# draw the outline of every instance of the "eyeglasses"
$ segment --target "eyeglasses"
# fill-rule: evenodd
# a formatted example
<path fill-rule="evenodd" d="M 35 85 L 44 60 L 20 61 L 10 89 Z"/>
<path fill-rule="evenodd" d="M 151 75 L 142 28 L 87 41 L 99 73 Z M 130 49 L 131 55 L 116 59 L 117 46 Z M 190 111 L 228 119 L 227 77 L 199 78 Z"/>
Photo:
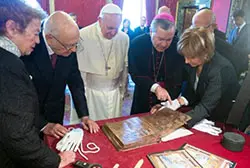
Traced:
<path fill-rule="evenodd" d="M 81 48 L 82 50 L 81 43 L 81 42 L 84 40 L 80 37 L 78 42 L 74 44 L 67 46 L 65 45 L 59 40 L 54 36 L 51 34 L 51 35 L 58 43 L 64 47 L 64 49 L 68 51 L 71 50 L 76 47 L 77 48 Z"/>

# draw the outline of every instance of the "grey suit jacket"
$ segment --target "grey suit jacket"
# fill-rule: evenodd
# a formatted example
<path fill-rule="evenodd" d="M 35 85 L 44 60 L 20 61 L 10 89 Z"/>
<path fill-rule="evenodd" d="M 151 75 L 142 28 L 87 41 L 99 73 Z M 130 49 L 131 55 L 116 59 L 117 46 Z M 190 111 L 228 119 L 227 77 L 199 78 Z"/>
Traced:
<path fill-rule="evenodd" d="M 188 122 L 188 126 L 191 127 L 196 123 L 205 118 L 209 118 L 215 121 L 225 122 L 232 105 L 232 102 L 235 98 L 237 94 L 239 89 L 239 85 L 237 79 L 235 71 L 231 63 L 226 59 L 217 53 L 216 53 L 210 62 L 204 64 L 202 71 L 199 77 L 198 85 L 196 90 L 194 90 L 194 85 L 196 77 L 196 68 L 192 68 L 191 66 L 186 66 L 187 75 L 186 88 L 183 94 L 183 96 L 187 98 L 192 109 L 192 110 L 186 113 L 193 118 Z"/>

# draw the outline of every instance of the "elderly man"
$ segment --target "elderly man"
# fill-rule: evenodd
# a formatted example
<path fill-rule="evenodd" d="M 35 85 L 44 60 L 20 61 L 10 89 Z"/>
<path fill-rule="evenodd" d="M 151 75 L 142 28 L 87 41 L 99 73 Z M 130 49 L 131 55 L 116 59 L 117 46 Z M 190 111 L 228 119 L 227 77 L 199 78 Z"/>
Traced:
<path fill-rule="evenodd" d="M 246 19 L 245 12 L 242 10 L 236 10 L 233 14 L 233 21 L 235 25 L 235 28 L 232 30 L 228 39 L 228 42 L 232 45 L 235 50 L 238 50 L 242 52 L 242 56 L 238 59 L 242 59 L 248 62 L 246 59 L 247 59 L 249 54 L 250 54 L 250 45 L 249 47 L 250 39 L 250 25 L 246 23 Z M 248 17 L 250 17 L 249 15 Z"/>
<path fill-rule="evenodd" d="M 34 48 L 34 50 L 29 57 L 22 57 L 22 59 L 25 64 L 27 69 L 32 77 L 32 80 L 36 88 L 39 97 L 40 113 L 40 127 L 44 134 L 50 135 L 59 138 L 65 135 L 67 130 L 63 125 L 64 109 L 65 97 L 64 92 L 67 83 L 72 94 L 73 99 L 78 116 L 81 120 L 84 128 L 90 130 L 90 132 L 96 132 L 99 128 L 97 124 L 88 118 L 88 111 L 83 82 L 79 70 L 75 51 L 79 40 L 79 30 L 77 25 L 71 17 L 64 12 L 59 11 L 51 14 L 44 24 L 44 28 L 40 35 L 41 43 Z"/>
<path fill-rule="evenodd" d="M 221 34 L 221 33 L 217 28 L 216 19 L 215 15 L 212 10 L 208 9 L 202 9 L 195 14 L 192 19 L 192 26 L 195 27 L 203 27 L 207 28 L 212 32 L 214 32 L 215 36 L 215 50 L 221 55 L 229 60 L 233 65 L 235 69 L 238 76 L 247 69 L 248 65 L 248 61 L 247 56 L 242 57 L 242 59 L 239 59 L 239 55 L 241 55 L 243 56 L 241 51 L 235 49 L 225 41 L 225 39 Z"/>
<path fill-rule="evenodd" d="M 165 13 L 171 14 L 171 11 L 169 7 L 165 6 L 161 6 L 158 10 L 158 14 Z"/>
<path fill-rule="evenodd" d="M 175 35 L 175 31 L 174 20 L 171 14 L 164 13 L 163 14 L 157 15 L 152 22 L 151 25 L 150 35 L 148 34 L 143 35 L 132 41 L 131 47 L 129 53 L 129 71 L 131 75 L 132 79 L 135 83 L 135 88 L 131 112 L 131 114 L 135 114 L 145 112 L 149 112 L 150 108 L 161 101 L 171 100 L 171 98 L 177 98 L 180 93 L 182 80 L 182 72 L 184 64 L 184 58 L 177 53 L 177 43 L 178 39 Z"/>
<path fill-rule="evenodd" d="M 81 43 L 84 49 L 78 48 L 77 54 L 80 70 L 86 86 L 86 94 L 89 110 L 90 118 L 97 120 L 117 117 L 121 116 L 121 110 L 127 75 L 127 55 L 129 44 L 129 37 L 124 32 L 118 31 L 122 18 L 122 13 L 120 7 L 111 3 L 104 6 L 101 11 L 97 22 L 80 30 L 80 35 L 83 40 Z"/>
<path fill-rule="evenodd" d="M 28 168 L 61 168 L 74 161 L 76 155 L 72 152 L 63 152 L 58 155 L 47 147 L 39 137 L 39 131 L 36 126 L 39 116 L 39 110 L 38 99 L 35 88 L 27 71 L 23 63 L 19 58 L 22 55 L 29 55 L 35 46 L 39 41 L 40 24 L 44 14 L 43 12 L 26 5 L 26 4 L 19 0 L 1 0 L 0 5 L 1 14 L 0 21 L 0 96 L 1 94 L 0 103 L 0 168 Z"/>
<path fill-rule="evenodd" d="M 148 33 L 149 33 L 149 29 L 147 25 L 146 24 L 146 17 L 144 16 L 142 16 L 140 22 L 140 26 L 136 27 L 134 30 L 134 37 L 136 37 L 143 34 Z"/>

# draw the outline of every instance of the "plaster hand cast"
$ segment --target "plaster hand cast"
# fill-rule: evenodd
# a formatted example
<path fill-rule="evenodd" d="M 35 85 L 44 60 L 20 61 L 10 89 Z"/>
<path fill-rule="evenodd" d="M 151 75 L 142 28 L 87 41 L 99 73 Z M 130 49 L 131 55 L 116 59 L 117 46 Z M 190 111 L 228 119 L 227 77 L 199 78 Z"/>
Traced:
<path fill-rule="evenodd" d="M 87 160 L 89 159 L 83 154 L 88 153 L 96 153 L 100 151 L 100 149 L 96 144 L 91 142 L 87 144 L 87 149 L 88 147 L 89 151 L 84 151 L 83 148 L 82 142 L 84 134 L 83 130 L 80 128 L 73 128 L 72 130 L 65 134 L 65 136 L 57 143 L 56 148 L 58 150 L 62 152 L 65 151 L 72 151 L 76 152 L 78 151 L 81 156 Z"/>

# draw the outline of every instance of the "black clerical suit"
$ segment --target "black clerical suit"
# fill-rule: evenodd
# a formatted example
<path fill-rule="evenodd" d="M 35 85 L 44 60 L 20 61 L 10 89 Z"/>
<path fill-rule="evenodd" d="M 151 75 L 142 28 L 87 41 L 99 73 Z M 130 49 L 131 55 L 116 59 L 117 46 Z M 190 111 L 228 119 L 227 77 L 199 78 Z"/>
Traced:
<path fill-rule="evenodd" d="M 248 66 L 248 56 L 250 53 L 250 34 L 250 25 L 248 24 L 246 24 L 240 31 L 238 34 L 238 28 L 233 29 L 229 36 L 228 41 L 233 47 L 237 52 L 238 59 L 239 59 L 245 62 L 244 66 L 244 70 L 247 70 Z"/>
<path fill-rule="evenodd" d="M 235 69 L 237 76 L 239 77 L 241 73 L 246 71 L 248 68 L 248 57 L 244 56 L 243 56 L 241 51 L 236 49 L 231 45 L 227 42 L 226 41 L 225 37 L 223 33 L 216 29 L 215 30 L 214 32 L 215 36 L 215 48 L 216 52 L 217 52 L 222 56 L 228 59 L 232 64 Z"/>
<path fill-rule="evenodd" d="M 26 57 L 21 58 L 25 64 L 28 71 L 32 77 L 32 80 L 34 84 L 38 94 L 40 107 L 40 128 L 42 128 L 49 122 L 62 124 L 64 115 L 65 93 L 65 88 L 67 83 L 71 92 L 75 107 L 79 118 L 84 116 L 88 116 L 88 111 L 85 94 L 83 82 L 80 73 L 78 69 L 78 64 L 75 52 L 67 57 L 57 56 L 56 66 L 53 70 L 51 62 L 43 37 L 41 32 L 40 34 L 40 44 L 37 45 L 31 55 Z"/>
<path fill-rule="evenodd" d="M 60 161 L 60 157 L 46 146 L 38 136 L 39 130 L 35 126 L 39 119 L 39 107 L 37 94 L 28 72 L 27 72 L 23 63 L 18 57 L 2 48 L 0 48 L 0 168 L 57 168 Z"/>
<path fill-rule="evenodd" d="M 140 26 L 134 29 L 134 37 L 136 37 L 146 33 L 149 33 L 149 27 L 147 26 L 143 27 L 143 30 Z"/>
<path fill-rule="evenodd" d="M 149 34 L 145 34 L 133 40 L 129 52 L 129 72 L 132 78 L 135 83 L 135 88 L 132 106 L 131 113 L 132 114 L 147 112 L 149 112 L 151 106 L 159 103 L 154 93 L 151 92 L 150 89 L 154 83 L 158 83 L 159 82 L 164 83 L 166 89 L 169 93 L 172 99 L 177 98 L 180 93 L 183 71 L 184 61 L 184 57 L 177 53 L 177 44 L 178 38 L 175 36 L 171 44 L 168 49 L 166 49 L 164 54 L 156 51 L 152 44 L 151 39 Z"/>
<path fill-rule="evenodd" d="M 133 39 L 134 37 L 134 32 L 130 27 L 127 32 L 124 31 L 124 29 L 123 27 L 121 31 L 124 32 L 129 36 L 129 38 L 130 44 Z"/>
<path fill-rule="evenodd" d="M 227 118 L 229 112 L 236 97 L 239 90 L 239 86 L 234 68 L 230 62 L 222 56 L 216 53 L 210 62 L 204 64 L 198 82 L 196 90 L 194 89 L 196 78 L 196 69 L 190 66 L 186 66 L 187 77 L 187 81 L 186 85 L 185 90 L 182 95 L 189 101 L 189 105 L 194 109 L 186 113 L 192 117 L 192 121 L 191 119 L 187 124 L 191 127 L 200 120 L 204 118 L 209 118 L 215 121 L 225 122 Z"/>

